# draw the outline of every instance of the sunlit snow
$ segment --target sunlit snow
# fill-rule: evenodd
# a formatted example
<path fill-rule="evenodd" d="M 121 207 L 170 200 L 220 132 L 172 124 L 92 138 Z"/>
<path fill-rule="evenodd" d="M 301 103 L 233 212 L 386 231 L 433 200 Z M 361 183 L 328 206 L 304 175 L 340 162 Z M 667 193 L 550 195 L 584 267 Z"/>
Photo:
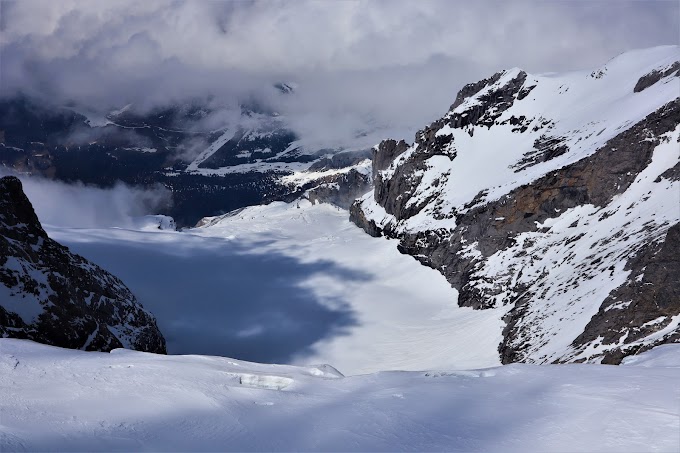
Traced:
<path fill-rule="evenodd" d="M 0 451 L 491 451 L 537 451 L 602 452 L 679 451 L 680 413 L 678 402 L 680 387 L 680 345 L 667 345 L 628 359 L 623 366 L 591 365 L 564 365 L 538 366 L 515 364 L 484 370 L 456 371 L 386 372 L 344 378 L 328 366 L 298 367 L 255 364 L 221 357 L 156 355 L 118 349 L 108 353 L 73 351 L 16 339 L 0 339 Z"/>

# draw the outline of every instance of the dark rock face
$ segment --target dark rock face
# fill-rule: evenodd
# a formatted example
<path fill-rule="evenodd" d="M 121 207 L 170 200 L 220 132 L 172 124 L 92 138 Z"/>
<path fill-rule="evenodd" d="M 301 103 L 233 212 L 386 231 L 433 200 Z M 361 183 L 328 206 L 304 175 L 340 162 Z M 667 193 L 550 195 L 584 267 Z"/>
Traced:
<path fill-rule="evenodd" d="M 574 340 L 573 345 L 578 351 L 586 345 L 599 340 L 602 344 L 617 344 L 620 338 L 625 338 L 622 345 L 607 351 L 604 355 L 602 363 L 619 364 L 624 357 L 650 349 L 660 343 L 648 343 L 643 346 L 630 344 L 667 327 L 672 323 L 672 318 L 680 313 L 680 222 L 671 227 L 663 241 L 649 244 L 626 264 L 626 270 L 632 271 L 625 284 L 614 290 L 604 302 L 581 335 Z M 680 342 L 680 331 L 676 331 L 663 342 Z"/>
<path fill-rule="evenodd" d="M 165 341 L 152 315 L 143 309 L 129 290 L 120 280 L 96 265 L 77 255 L 70 253 L 68 249 L 49 238 L 42 228 L 30 202 L 23 192 L 21 183 L 16 177 L 0 178 L 0 334 L 4 337 L 23 338 L 66 348 L 103 351 L 124 347 L 147 352 L 166 353 Z"/>
<path fill-rule="evenodd" d="M 377 176 L 379 171 L 384 170 L 390 166 L 395 159 L 409 148 L 409 145 L 403 140 L 398 141 L 394 140 L 383 140 L 373 151 L 372 159 L 373 169 L 373 179 Z"/>
<path fill-rule="evenodd" d="M 504 112 L 513 105 L 515 99 L 526 97 L 533 87 L 524 87 L 527 75 L 524 71 L 520 71 L 516 76 L 507 83 L 498 87 L 492 87 L 506 73 L 499 73 L 493 76 L 488 82 L 484 84 L 484 88 L 490 87 L 488 92 L 478 97 L 478 103 L 465 110 L 464 112 L 454 112 L 452 108 L 452 112 L 448 115 L 448 121 L 451 127 L 456 128 L 463 128 L 469 125 L 483 125 L 489 127 L 493 125 L 495 121 Z M 461 93 L 459 93 L 457 98 L 461 98 Z M 459 106 L 454 102 L 454 106 Z"/>
<path fill-rule="evenodd" d="M 475 128 L 510 126 L 513 133 L 525 133 L 532 121 L 513 116 L 500 122 L 500 115 L 529 94 L 536 86 L 526 86 L 527 75 L 521 71 L 506 84 L 497 86 L 503 72 L 462 89 L 448 114 L 417 133 L 415 146 L 402 150 L 397 166 L 382 165 L 375 170 L 374 200 L 390 217 L 380 225 L 365 211 L 361 201 L 354 202 L 350 210 L 350 219 L 372 236 L 386 236 L 399 239 L 399 250 L 440 271 L 459 292 L 458 304 L 478 309 L 509 307 L 499 353 L 503 363 L 547 360 L 548 355 L 535 355 L 550 339 L 530 325 L 545 317 L 541 307 L 550 286 L 550 269 L 544 269 L 530 278 L 522 278 L 523 267 L 548 252 L 547 247 L 559 247 L 569 257 L 577 256 L 572 251 L 586 233 L 551 239 L 549 227 L 541 227 L 574 207 L 592 206 L 601 221 L 614 214 L 610 207 L 651 164 L 654 151 L 680 123 L 680 99 L 673 100 L 612 138 L 588 157 L 549 172 L 495 200 L 488 201 L 483 190 L 460 210 L 438 211 L 437 178 L 425 193 L 420 185 L 427 168 L 426 160 L 433 156 L 444 156 L 456 163 L 456 144 L 446 128 L 461 129 L 473 137 Z M 603 302 L 598 312 L 561 355 L 553 356 L 548 361 L 567 362 L 591 350 L 591 346 L 606 346 L 588 354 L 588 359 L 618 364 L 625 356 L 640 350 L 639 340 L 669 327 L 670 332 L 644 344 L 644 350 L 665 342 L 680 341 L 680 333 L 672 330 L 673 317 L 680 315 L 678 252 L 680 226 L 680 218 L 658 226 L 649 221 L 640 231 L 611 231 L 611 236 L 587 245 L 592 251 L 588 261 L 574 264 L 577 271 L 559 283 L 562 294 L 599 274 L 614 275 L 614 266 L 603 267 L 603 261 L 624 263 L 630 274 L 625 284 L 612 291 Z M 547 129 L 518 163 L 510 168 L 517 173 L 559 157 L 570 151 L 562 137 L 550 135 L 553 121 L 540 117 L 534 120 L 532 132 Z M 455 229 L 400 229 L 399 224 L 425 212 L 430 219 L 455 219 Z M 487 261 L 493 256 L 497 259 L 501 252 L 518 266 L 500 270 L 494 277 L 484 272 Z M 676 64 L 658 74 L 653 73 L 639 80 L 637 92 L 680 69 Z M 616 250 L 608 249 L 608 243 L 637 236 L 651 238 Z M 678 164 L 662 173 L 658 180 L 678 180 Z M 483 90 L 467 110 L 458 108 L 469 98 Z M 387 157 L 393 155 L 394 141 L 387 146 L 381 144 Z M 543 240 L 546 245 L 538 249 L 534 242 Z M 634 301 L 621 307 L 621 301 Z M 619 226 L 626 230 L 628 223 Z"/>
<path fill-rule="evenodd" d="M 355 200 L 351 205 L 349 209 L 350 217 L 350 221 L 363 229 L 368 234 L 373 237 L 379 237 L 383 236 L 383 228 L 379 227 L 372 219 L 368 219 L 362 208 L 360 200 Z"/>
<path fill-rule="evenodd" d="M 457 155 L 452 135 L 438 133 L 445 125 L 455 129 L 468 129 L 470 134 L 474 130 L 471 126 L 486 126 L 491 127 L 504 111 L 510 108 L 523 90 L 527 74 L 521 70 L 517 75 L 501 86 L 495 85 L 506 73 L 500 72 L 491 77 L 475 84 L 466 85 L 459 93 L 449 113 L 416 134 L 415 147 L 400 163 L 395 170 L 395 174 L 385 181 L 380 172 L 389 166 L 395 158 L 408 150 L 409 146 L 403 141 L 386 140 L 379 145 L 374 155 L 374 198 L 388 213 L 393 215 L 398 219 L 407 219 L 419 213 L 431 200 L 425 199 L 415 204 L 411 199 L 422 179 L 422 172 L 426 167 L 425 161 L 434 155 L 443 155 L 453 161 Z M 482 89 L 487 89 L 474 105 L 462 112 L 453 111 L 467 99 Z M 445 214 L 435 213 L 437 217 Z M 435 185 L 441 181 L 435 181 Z"/>
<path fill-rule="evenodd" d="M 674 63 L 666 69 L 662 71 L 660 70 L 655 70 L 641 77 L 636 84 L 634 88 L 634 92 L 638 93 L 655 84 L 662 79 L 671 76 L 679 77 L 680 73 L 680 61 Z"/>
<path fill-rule="evenodd" d="M 484 88 L 497 82 L 503 74 L 502 70 L 501 72 L 496 73 L 489 78 L 483 79 L 477 82 L 466 84 L 457 94 L 456 98 L 454 102 L 449 109 L 450 111 L 456 109 L 460 105 L 468 98 L 476 94 Z"/>

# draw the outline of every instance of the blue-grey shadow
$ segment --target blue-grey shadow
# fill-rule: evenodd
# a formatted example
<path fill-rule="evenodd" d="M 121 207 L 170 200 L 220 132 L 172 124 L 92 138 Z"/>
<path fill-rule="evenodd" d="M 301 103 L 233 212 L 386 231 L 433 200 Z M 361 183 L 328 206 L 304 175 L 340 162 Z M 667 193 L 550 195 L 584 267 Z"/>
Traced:
<path fill-rule="evenodd" d="M 367 280 L 369 276 L 325 260 L 308 263 L 278 252 L 260 252 L 263 243 L 244 245 L 216 238 L 189 238 L 185 241 L 174 241 L 166 244 L 99 240 L 93 241 L 61 241 L 73 251 L 89 259 L 121 278 L 137 297 L 144 307 L 155 315 L 159 326 L 166 339 L 169 354 L 196 354 L 217 355 L 258 362 L 288 363 L 294 358 L 303 358 L 313 352 L 313 345 L 320 340 L 346 334 L 351 327 L 357 325 L 357 318 L 347 303 L 338 299 L 320 299 L 312 290 L 300 284 L 314 276 L 321 274 L 349 282 Z"/>

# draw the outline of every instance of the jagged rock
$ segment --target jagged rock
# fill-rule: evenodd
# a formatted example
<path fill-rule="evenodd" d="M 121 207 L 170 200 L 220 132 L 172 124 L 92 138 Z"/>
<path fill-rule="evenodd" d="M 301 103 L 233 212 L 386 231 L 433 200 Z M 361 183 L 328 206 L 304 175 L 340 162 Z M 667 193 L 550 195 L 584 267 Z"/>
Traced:
<path fill-rule="evenodd" d="M 369 175 L 360 172 L 355 169 L 352 169 L 347 172 L 341 173 L 324 178 L 316 182 L 317 185 L 307 190 L 306 193 L 307 198 L 313 203 L 329 203 L 344 209 L 349 209 L 355 199 L 356 199 L 370 190 L 372 181 Z"/>
<path fill-rule="evenodd" d="M 377 176 L 379 171 L 383 170 L 390 166 L 395 159 L 397 157 L 407 150 L 409 146 L 404 140 L 384 140 L 377 146 L 373 150 L 372 158 L 373 178 Z"/>
<path fill-rule="evenodd" d="M 485 92 L 476 98 L 476 102 L 466 108 L 461 112 L 457 111 L 459 106 L 464 105 L 464 101 L 457 105 L 454 101 L 456 107 L 452 109 L 447 117 L 448 123 L 452 128 L 463 128 L 469 125 L 483 125 L 491 127 L 496 119 L 504 112 L 511 107 L 516 99 L 526 97 L 531 88 L 524 86 L 527 76 L 526 72 L 520 71 L 511 80 L 504 84 L 499 86 L 495 86 L 502 76 L 506 75 L 506 72 L 501 72 L 493 76 L 481 89 L 488 88 L 488 92 Z M 457 96 L 461 98 L 461 93 Z"/>
<path fill-rule="evenodd" d="M 103 351 L 124 347 L 149 352 L 166 353 L 165 341 L 152 315 L 142 308 L 128 288 L 116 277 L 49 238 L 40 223 L 29 200 L 23 192 L 20 180 L 14 177 L 0 178 L 0 334 L 4 337 L 23 338 L 67 348 Z"/>
<path fill-rule="evenodd" d="M 659 341 L 640 345 L 635 342 L 668 327 L 680 311 L 680 222 L 671 227 L 662 241 L 648 244 L 626 264 L 626 270 L 630 271 L 630 276 L 624 284 L 611 293 L 603 303 L 582 334 L 577 337 L 572 344 L 578 352 L 593 344 L 616 345 L 603 353 L 602 363 L 619 364 L 624 357 L 642 352 L 662 343 L 671 342 L 680 342 L 680 330 L 671 331 L 668 338 L 659 338 Z"/>
<path fill-rule="evenodd" d="M 362 228 L 365 232 L 371 236 L 376 237 L 381 237 L 383 234 L 383 229 L 377 225 L 374 220 L 367 218 L 363 209 L 362 208 L 360 200 L 355 200 L 351 205 L 349 210 L 350 216 L 350 220 L 354 223 Z"/>
<path fill-rule="evenodd" d="M 496 83 L 500 79 L 504 72 L 501 71 L 496 73 L 489 78 L 483 79 L 477 82 L 467 84 L 460 89 L 453 104 L 450 106 L 449 111 L 453 111 L 467 99 L 481 91 L 485 87 Z"/>

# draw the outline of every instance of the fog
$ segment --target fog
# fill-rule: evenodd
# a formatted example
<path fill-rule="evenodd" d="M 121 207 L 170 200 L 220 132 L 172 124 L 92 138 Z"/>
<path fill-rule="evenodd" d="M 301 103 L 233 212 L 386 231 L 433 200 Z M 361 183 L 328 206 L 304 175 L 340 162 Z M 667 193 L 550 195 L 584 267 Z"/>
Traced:
<path fill-rule="evenodd" d="M 139 188 L 120 183 L 109 189 L 97 188 L 80 183 L 68 184 L 41 178 L 11 173 L 0 169 L 0 177 L 12 174 L 21 179 L 24 191 L 31 202 L 39 219 L 43 224 L 61 227 L 88 228 L 121 227 L 134 227 L 134 218 L 159 212 L 160 208 L 167 207 L 172 201 L 170 191 L 161 185 L 149 188 Z"/>

